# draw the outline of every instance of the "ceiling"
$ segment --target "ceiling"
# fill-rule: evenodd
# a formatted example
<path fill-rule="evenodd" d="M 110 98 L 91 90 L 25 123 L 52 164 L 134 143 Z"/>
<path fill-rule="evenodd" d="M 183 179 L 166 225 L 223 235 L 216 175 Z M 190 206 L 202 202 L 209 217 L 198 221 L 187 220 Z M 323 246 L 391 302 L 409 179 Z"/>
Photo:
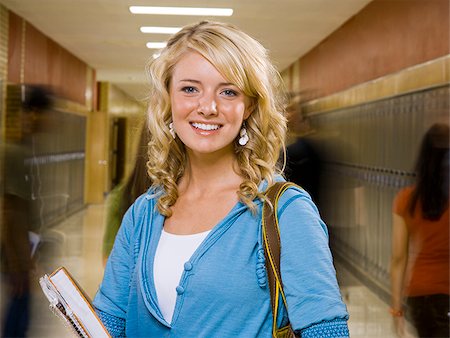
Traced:
<path fill-rule="evenodd" d="M 0 4 L 22 17 L 48 36 L 96 70 L 98 81 L 111 81 L 134 98 L 143 98 L 145 79 L 144 66 L 156 51 L 146 48 L 146 41 L 167 41 L 167 35 L 140 33 L 140 26 L 181 26 L 204 19 L 229 22 L 236 25 L 257 39 L 269 50 L 272 59 L 280 71 L 288 66 L 311 49 L 369 3 L 371 0 L 211 0 L 32 0 L 0 0 Z M 234 12 L 231 17 L 210 17 L 147 15 L 132 15 L 128 8 L 132 5 L 233 8 Z"/>

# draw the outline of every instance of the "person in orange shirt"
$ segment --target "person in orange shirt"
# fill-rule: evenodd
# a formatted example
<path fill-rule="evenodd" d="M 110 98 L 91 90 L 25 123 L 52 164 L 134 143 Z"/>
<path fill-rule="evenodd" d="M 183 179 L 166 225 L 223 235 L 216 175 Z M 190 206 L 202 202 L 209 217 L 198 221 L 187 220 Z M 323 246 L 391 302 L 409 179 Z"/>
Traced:
<path fill-rule="evenodd" d="M 416 184 L 399 191 L 394 201 L 393 208 L 392 248 L 391 263 L 391 313 L 394 319 L 394 327 L 399 336 L 404 335 L 403 297 L 406 297 L 406 302 L 411 319 L 420 337 L 450 337 L 449 327 L 449 247 L 449 126 L 445 124 L 434 124 L 426 133 L 423 139 L 416 166 Z"/>

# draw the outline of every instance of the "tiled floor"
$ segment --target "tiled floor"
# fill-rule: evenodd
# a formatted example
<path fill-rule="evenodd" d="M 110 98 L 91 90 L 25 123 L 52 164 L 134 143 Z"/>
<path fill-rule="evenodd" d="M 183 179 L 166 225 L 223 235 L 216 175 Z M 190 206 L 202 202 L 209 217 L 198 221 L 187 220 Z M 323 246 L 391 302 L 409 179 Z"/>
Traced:
<path fill-rule="evenodd" d="M 351 338 L 393 338 L 398 337 L 393 333 L 392 326 L 392 318 L 388 311 L 388 305 L 384 302 L 366 287 L 359 282 L 355 277 L 343 267 L 339 265 L 336 268 L 339 279 L 342 297 L 347 306 L 350 317 L 348 324 Z M 412 334 L 413 330 L 411 325 L 407 324 L 407 328 L 406 337 L 402 338 L 416 337 Z"/>
<path fill-rule="evenodd" d="M 75 214 L 47 233 L 41 250 L 38 269 L 36 273 L 36 283 L 34 284 L 32 306 L 32 319 L 29 337 L 66 337 L 70 336 L 69 332 L 62 324 L 48 309 L 48 303 L 41 291 L 37 281 L 37 277 L 62 265 L 69 269 L 83 287 L 89 296 L 93 297 L 102 278 L 103 268 L 101 258 L 101 248 L 104 219 L 104 205 L 92 205 L 82 211 Z M 391 319 L 388 311 L 388 306 L 369 290 L 365 287 L 341 266 L 337 266 L 343 298 L 347 305 L 350 315 L 349 326 L 351 337 L 356 338 L 395 337 L 391 328 Z"/>
<path fill-rule="evenodd" d="M 48 310 L 48 302 L 40 289 L 37 281 L 39 276 L 52 271 L 61 266 L 66 267 L 92 299 L 103 276 L 101 252 L 104 218 L 104 205 L 92 205 L 87 208 L 73 215 L 60 224 L 54 227 L 43 236 L 44 240 L 41 248 L 34 292 L 33 292 L 31 328 L 28 337 L 65 337 L 70 336 L 69 331 L 62 325 L 62 321 Z"/>

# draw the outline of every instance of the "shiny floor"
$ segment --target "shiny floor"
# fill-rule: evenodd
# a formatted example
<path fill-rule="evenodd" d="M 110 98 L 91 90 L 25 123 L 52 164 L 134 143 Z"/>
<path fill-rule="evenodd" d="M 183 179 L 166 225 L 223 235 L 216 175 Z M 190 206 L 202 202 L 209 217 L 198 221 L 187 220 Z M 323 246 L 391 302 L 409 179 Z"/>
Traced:
<path fill-rule="evenodd" d="M 60 266 L 65 266 L 79 282 L 90 297 L 94 296 L 102 277 L 103 269 L 101 254 L 101 247 L 105 213 L 104 205 L 92 205 L 73 215 L 60 224 L 52 228 L 46 235 L 41 251 L 32 296 L 32 316 L 29 337 L 67 337 L 71 335 L 59 319 L 48 310 L 48 303 L 41 291 L 37 281 L 38 276 L 50 272 Z M 337 266 L 339 280 L 343 297 L 350 315 L 349 326 L 351 338 L 395 337 L 391 325 L 391 318 L 388 312 L 388 305 L 382 301 L 348 272 L 343 267 Z"/>

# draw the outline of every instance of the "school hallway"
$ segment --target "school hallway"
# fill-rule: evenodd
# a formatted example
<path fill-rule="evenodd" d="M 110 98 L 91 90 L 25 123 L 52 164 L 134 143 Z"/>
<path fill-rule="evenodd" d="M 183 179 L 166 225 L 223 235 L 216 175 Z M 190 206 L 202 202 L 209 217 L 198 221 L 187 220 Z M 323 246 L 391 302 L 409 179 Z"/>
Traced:
<path fill-rule="evenodd" d="M 42 235 L 32 282 L 29 337 L 69 337 L 69 332 L 51 310 L 38 282 L 40 276 L 62 266 L 67 268 L 92 299 L 103 276 L 102 247 L 106 213 L 106 198 L 130 181 L 139 161 L 148 157 L 150 148 L 140 145 L 148 129 L 148 117 L 156 113 L 149 105 L 149 97 L 155 98 L 145 66 L 159 59 L 162 46 L 167 44 L 173 33 L 188 24 L 205 20 L 219 21 L 236 25 L 261 42 L 278 71 L 285 90 L 285 117 L 287 121 L 286 146 L 286 179 L 307 178 L 300 185 L 309 192 L 327 226 L 341 293 L 350 315 L 349 326 L 351 338 L 395 337 L 390 310 L 400 316 L 402 307 L 390 303 L 391 291 L 390 273 L 392 257 L 404 247 L 394 234 L 394 209 L 398 193 L 415 184 L 417 176 L 415 165 L 422 138 L 432 125 L 450 123 L 450 0 L 307 0 L 297 1 L 279 0 L 221 1 L 231 10 L 230 16 L 137 14 L 132 12 L 133 0 L 0 0 L 0 197 L 20 196 L 27 205 L 10 203 L 17 215 L 29 217 L 25 221 L 12 217 L 5 222 L 5 203 L 0 198 L 0 226 L 10 237 L 2 236 L 2 255 L 8 249 L 20 263 L 11 262 L 0 276 L 0 311 L 4 314 L 7 301 L 16 290 L 27 286 L 29 268 L 29 230 Z M 165 1 L 148 0 L 137 2 L 158 6 L 166 2 L 174 6 L 214 6 L 212 1 L 183 0 Z M 415 282 L 431 277 L 426 285 L 433 289 L 436 275 L 419 272 Z M 171 122 L 168 115 L 157 128 L 169 135 Z M 253 130 L 244 123 L 236 143 Z M 254 129 L 249 146 L 263 135 L 262 130 Z M 440 256 L 448 263 L 449 253 Z M 413 336 L 413 330 L 408 323 L 407 331 Z M 148 179 L 152 175 L 136 175 Z M 253 147 L 248 151 L 258 154 Z"/>

